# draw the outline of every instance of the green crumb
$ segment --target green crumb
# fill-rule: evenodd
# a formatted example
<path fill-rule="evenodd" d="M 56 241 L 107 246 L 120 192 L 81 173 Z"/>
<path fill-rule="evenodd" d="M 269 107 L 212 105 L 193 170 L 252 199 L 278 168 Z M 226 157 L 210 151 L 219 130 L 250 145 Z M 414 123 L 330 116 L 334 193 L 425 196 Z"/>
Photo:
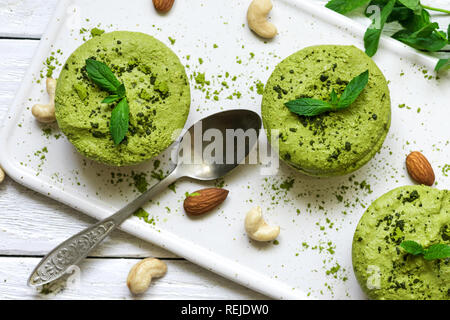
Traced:
<path fill-rule="evenodd" d="M 171 184 L 168 186 L 169 189 L 175 193 L 176 193 L 176 183 L 175 182 Z"/>
<path fill-rule="evenodd" d="M 213 44 L 213 48 L 218 48 L 218 45 L 217 44 Z"/>
<path fill-rule="evenodd" d="M 210 83 L 210 82 L 206 80 L 206 78 L 205 73 L 196 73 L 194 76 L 196 83 L 203 87 L 205 85 L 209 85 Z"/>
<path fill-rule="evenodd" d="M 342 267 L 338 264 L 335 265 L 335 266 L 326 271 L 326 275 L 335 275 L 341 268 Z"/>
<path fill-rule="evenodd" d="M 449 164 L 445 164 L 442 169 L 442 172 L 444 176 L 448 177 L 448 173 L 450 170 L 450 166 Z"/>
<path fill-rule="evenodd" d="M 260 96 L 261 95 L 264 93 L 264 84 L 259 80 L 256 82 L 255 82 L 257 90 L 257 92 Z"/>
<path fill-rule="evenodd" d="M 149 218 L 149 213 L 144 210 L 145 209 L 139 208 L 134 214 L 134 216 L 138 217 L 138 218 L 143 220 L 147 223 L 150 224 L 155 225 L 155 221 L 153 217 L 151 218 Z"/>
<path fill-rule="evenodd" d="M 142 193 L 143 193 L 147 190 L 148 186 L 148 182 L 146 180 L 146 174 L 144 173 L 136 173 L 132 172 L 132 178 L 134 181 L 134 185 L 137 190 Z"/>
<path fill-rule="evenodd" d="M 151 172 L 151 176 L 154 180 L 155 179 L 159 181 L 162 181 L 165 177 L 165 176 L 162 170 L 161 169 L 159 170 L 154 170 Z"/>
<path fill-rule="evenodd" d="M 90 33 L 91 33 L 91 36 L 94 37 L 102 35 L 104 32 L 105 34 L 105 30 L 104 30 L 97 28 L 93 28 Z"/>
<path fill-rule="evenodd" d="M 216 180 L 215 181 L 215 187 L 219 188 L 223 188 L 225 184 L 225 183 L 224 179 L 220 178 Z"/>
<path fill-rule="evenodd" d="M 77 94 L 82 101 L 85 102 L 88 95 L 86 87 L 79 83 L 75 83 L 74 85 L 73 83 L 73 88 L 74 88 Z"/>
<path fill-rule="evenodd" d="M 50 137 L 52 133 L 52 129 L 50 128 L 43 128 L 42 131 L 43 131 L 43 135 L 47 138 L 49 138 Z"/>
<path fill-rule="evenodd" d="M 275 245 L 279 245 L 279 241 L 278 240 L 274 240 L 273 243 Z"/>
<path fill-rule="evenodd" d="M 295 180 L 296 179 L 292 179 L 290 180 L 286 180 L 282 183 L 280 184 L 280 188 L 288 191 L 293 187 Z"/>
<path fill-rule="evenodd" d="M 202 58 L 198 58 L 199 64 L 203 64 L 203 62 L 204 62 Z"/>
<path fill-rule="evenodd" d="M 169 36 L 168 38 L 171 44 L 174 45 L 176 41 L 176 40 Z"/>
<path fill-rule="evenodd" d="M 192 193 L 186 192 L 185 195 L 186 198 L 191 197 L 200 196 L 200 193 L 196 192 Z"/>

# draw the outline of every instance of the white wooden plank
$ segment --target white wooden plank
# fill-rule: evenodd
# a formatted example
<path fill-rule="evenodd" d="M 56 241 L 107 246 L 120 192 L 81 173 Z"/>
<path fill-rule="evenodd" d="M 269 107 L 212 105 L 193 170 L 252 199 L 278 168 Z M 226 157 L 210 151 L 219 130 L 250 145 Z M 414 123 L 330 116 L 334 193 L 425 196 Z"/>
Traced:
<path fill-rule="evenodd" d="M 168 273 L 162 278 L 156 279 L 145 294 L 136 297 L 131 295 L 126 285 L 126 278 L 131 267 L 140 260 L 134 259 L 87 259 L 81 266 L 81 274 L 79 285 L 66 288 L 58 293 L 58 288 L 64 288 L 63 284 L 53 285 L 52 292 L 48 295 L 40 294 L 37 290 L 26 285 L 27 277 L 40 259 L 34 258 L 22 258 L 0 257 L 0 295 L 0 299 L 114 299 L 160 299 L 164 300 L 175 299 L 268 299 L 262 295 L 257 294 L 246 288 L 235 284 L 212 273 L 183 260 L 173 260 L 165 261 L 168 267 Z"/>
<path fill-rule="evenodd" d="M 0 30 L 0 37 L 40 38 L 46 27 L 54 11 L 57 0 L 0 0 L 0 20 L 2 23 Z"/>
<path fill-rule="evenodd" d="M 43 255 L 67 238 L 93 223 L 93 219 L 68 207 L 28 189 L 7 178 L 0 188 L 0 255 Z M 167 257 L 175 257 L 174 255 L 158 247 L 117 230 L 108 238 L 93 252 L 91 256 L 124 257 L 144 257 L 148 256 Z"/>
<path fill-rule="evenodd" d="M 52 15 L 58 0 L 0 0 L 0 21 L 2 21 L 2 25 L 0 29 L 0 37 L 36 38 L 41 37 Z M 439 23 L 444 30 L 450 21 L 449 16 L 435 12 L 431 12 L 434 20 Z M 450 8 L 450 3 L 446 0 L 429 0 L 427 1 L 422 1 L 423 4 L 448 9 Z M 349 16 L 365 25 L 369 24 L 369 20 L 362 16 L 359 10 Z M 309 0 L 325 5 L 329 0 Z"/>
<path fill-rule="evenodd" d="M 39 42 L 35 40 L 0 40 L 0 122 L 1 122 L 13 100 L 15 94 L 18 89 L 26 71 L 30 63 L 35 50 Z"/>

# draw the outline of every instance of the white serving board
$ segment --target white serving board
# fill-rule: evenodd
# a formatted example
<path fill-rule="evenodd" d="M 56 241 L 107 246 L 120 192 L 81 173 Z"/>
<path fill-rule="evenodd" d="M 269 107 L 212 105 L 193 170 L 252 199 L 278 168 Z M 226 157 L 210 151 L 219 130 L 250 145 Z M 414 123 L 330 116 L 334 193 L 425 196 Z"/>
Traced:
<path fill-rule="evenodd" d="M 241 166 L 225 178 L 225 186 L 230 192 L 229 199 L 215 212 L 198 219 L 188 218 L 181 207 L 186 193 L 215 184 L 184 180 L 176 183 L 176 193 L 168 190 L 146 206 L 154 225 L 133 216 L 122 225 L 123 230 L 167 249 L 221 275 L 274 298 L 364 298 L 353 274 L 351 262 L 351 241 L 357 222 L 371 201 L 394 187 L 412 183 L 404 167 L 405 155 L 413 150 L 423 150 L 434 167 L 439 188 L 450 188 L 450 181 L 442 169 L 449 160 L 449 143 L 450 95 L 448 74 L 436 80 L 433 71 L 435 60 L 420 54 L 390 38 L 383 38 L 375 60 L 389 81 L 392 103 L 392 126 L 382 149 L 367 165 L 352 175 L 326 179 L 312 178 L 299 174 L 282 163 L 276 176 L 262 176 L 258 166 Z M 36 83 L 45 60 L 52 52 L 61 49 L 56 55 L 61 63 L 88 37 L 88 33 L 80 35 L 79 28 L 99 27 L 107 31 L 122 30 L 139 31 L 153 35 L 174 50 L 187 67 L 187 73 L 204 72 L 211 83 L 208 91 L 221 90 L 218 101 L 205 98 L 206 93 L 196 88 L 195 81 L 191 80 L 192 102 L 187 126 L 207 115 L 232 108 L 245 108 L 260 111 L 261 96 L 256 93 L 255 80 L 265 82 L 278 62 L 292 53 L 306 46 L 321 44 L 352 44 L 361 48 L 364 29 L 359 24 L 309 1 L 275 0 L 271 18 L 278 28 L 279 34 L 273 41 L 264 41 L 253 34 L 246 25 L 246 11 L 250 1 L 209 1 L 201 0 L 177 1 L 168 15 L 157 14 L 150 1 L 70 0 L 61 1 L 37 51 L 29 71 L 4 123 L 0 140 L 0 163 L 14 180 L 99 219 L 104 218 L 138 195 L 130 181 L 111 185 L 112 173 L 117 177 L 117 173 L 146 172 L 150 183 L 157 182 L 150 177 L 154 161 L 136 167 L 117 169 L 97 164 L 80 156 L 63 136 L 56 138 L 60 133 L 56 126 L 41 126 L 32 116 L 30 110 L 33 103 L 46 101 L 44 82 Z M 258 244 L 247 239 L 243 225 L 246 212 L 255 205 L 262 206 L 267 221 L 282 228 L 278 243 Z M 279 188 L 282 183 L 293 178 L 295 182 L 290 190 Z M 162 167 L 168 167 L 167 154 L 160 157 Z M 242 98 L 225 99 L 239 90 Z M 42 130 L 51 127 L 52 132 L 49 136 Z M 230 87 L 220 85 L 224 78 Z M 424 70 L 434 77 L 428 80 Z M 177 40 L 172 45 L 168 37 Z"/>

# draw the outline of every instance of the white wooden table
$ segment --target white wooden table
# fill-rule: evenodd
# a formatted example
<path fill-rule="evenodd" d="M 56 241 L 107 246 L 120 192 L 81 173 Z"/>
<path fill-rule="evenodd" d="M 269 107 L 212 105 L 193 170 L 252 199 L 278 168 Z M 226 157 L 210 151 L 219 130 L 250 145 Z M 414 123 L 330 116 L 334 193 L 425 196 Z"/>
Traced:
<path fill-rule="evenodd" d="M 46 295 L 26 286 L 27 278 L 34 267 L 45 254 L 63 240 L 94 222 L 91 218 L 57 202 L 27 189 L 7 178 L 0 186 L 0 299 L 133 299 L 125 283 L 129 269 L 142 258 L 152 256 L 164 260 L 168 266 L 168 272 L 165 277 L 154 282 L 148 292 L 139 298 L 146 299 L 265 299 L 265 297 L 216 275 L 166 251 L 120 231 L 115 231 L 81 266 L 82 271 L 80 287 L 67 289 L 55 294 Z M 35 50 L 58 0 L 0 0 L 0 122 L 3 120 L 32 58 Z M 450 8 L 449 0 L 429 0 L 425 3 Z M 437 15 L 435 19 L 445 27 L 449 22 L 448 17 Z M 353 17 L 366 24 L 369 22 L 359 14 Z"/>

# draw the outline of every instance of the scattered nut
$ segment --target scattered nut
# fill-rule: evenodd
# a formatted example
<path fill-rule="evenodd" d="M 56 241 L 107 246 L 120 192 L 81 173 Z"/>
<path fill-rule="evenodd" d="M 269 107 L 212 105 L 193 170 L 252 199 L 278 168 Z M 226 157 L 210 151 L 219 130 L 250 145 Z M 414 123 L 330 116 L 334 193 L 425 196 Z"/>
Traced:
<path fill-rule="evenodd" d="M 137 295 L 144 293 L 148 289 L 153 278 L 159 278 L 165 275 L 167 271 L 167 267 L 165 263 L 155 258 L 146 258 L 133 266 L 129 273 L 127 280 L 127 285 L 129 289 L 132 293 Z"/>
<path fill-rule="evenodd" d="M 245 220 L 245 228 L 248 235 L 251 239 L 258 241 L 271 241 L 277 238 L 280 232 L 280 226 L 269 226 L 263 218 L 262 215 L 262 209 L 258 206 L 251 209 L 247 214 Z"/>
<path fill-rule="evenodd" d="M 1 184 L 4 180 L 5 176 L 5 174 L 2 168 L 0 166 L 0 182 Z"/>
<path fill-rule="evenodd" d="M 164 13 L 169 11 L 172 7 L 174 3 L 174 0 L 153 0 L 153 3 L 156 10 Z"/>
<path fill-rule="evenodd" d="M 46 105 L 41 104 L 37 104 L 32 107 L 32 113 L 35 118 L 40 122 L 45 123 L 51 123 L 56 120 L 55 113 L 55 99 L 56 85 L 57 81 L 51 78 L 47 78 L 46 83 L 46 87 L 50 102 Z"/>
<path fill-rule="evenodd" d="M 200 215 L 212 210 L 223 202 L 227 197 L 230 191 L 220 188 L 208 188 L 206 189 L 199 190 L 187 196 L 184 202 L 184 209 L 188 214 L 193 215 Z"/>
<path fill-rule="evenodd" d="M 277 33 L 277 29 L 274 24 L 270 23 L 267 19 L 267 16 L 271 10 L 273 6 L 271 0 L 253 0 L 250 5 L 247 12 L 247 18 L 250 29 L 254 31 L 258 35 L 265 38 L 269 39 L 275 37 Z"/>
<path fill-rule="evenodd" d="M 422 153 L 418 152 L 419 151 L 414 151 L 409 154 L 406 159 L 406 165 L 408 172 L 413 180 L 417 182 L 429 186 L 433 186 L 435 179 L 435 175 L 433 170 L 429 162 Z"/>

